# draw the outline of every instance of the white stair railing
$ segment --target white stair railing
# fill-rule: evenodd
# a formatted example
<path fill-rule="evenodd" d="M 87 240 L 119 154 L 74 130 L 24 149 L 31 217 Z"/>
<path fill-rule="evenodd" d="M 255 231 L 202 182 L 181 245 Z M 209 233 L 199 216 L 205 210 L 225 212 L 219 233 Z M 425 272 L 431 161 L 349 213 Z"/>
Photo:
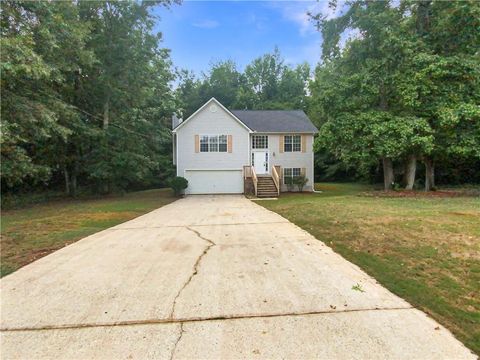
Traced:
<path fill-rule="evenodd" d="M 280 178 L 275 166 L 272 166 L 271 168 L 271 172 L 272 178 L 276 187 L 277 191 L 277 196 L 279 196 L 280 190 Z"/>
<path fill-rule="evenodd" d="M 251 166 L 251 173 L 252 181 L 254 186 L 255 196 L 257 196 L 257 189 L 258 179 L 257 175 L 253 166 Z"/>

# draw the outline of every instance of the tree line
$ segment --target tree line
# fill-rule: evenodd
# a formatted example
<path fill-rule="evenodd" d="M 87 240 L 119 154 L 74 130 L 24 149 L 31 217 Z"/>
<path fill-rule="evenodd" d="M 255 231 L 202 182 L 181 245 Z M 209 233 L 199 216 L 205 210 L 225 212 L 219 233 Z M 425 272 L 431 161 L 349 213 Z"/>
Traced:
<path fill-rule="evenodd" d="M 480 162 L 480 3 L 476 1 L 401 1 L 397 7 L 388 1 L 355 0 L 350 2 L 348 8 L 338 17 L 330 19 L 321 14 L 311 15 L 321 32 L 323 39 L 321 64 L 316 68 L 314 80 L 311 84 L 310 114 L 321 128 L 316 150 L 331 153 L 346 166 L 366 175 L 381 162 L 385 189 L 402 182 L 406 189 L 413 189 L 416 177 L 417 161 L 421 160 L 425 169 L 425 190 L 435 188 L 435 166 L 439 164 L 451 171 L 463 168 L 463 181 L 479 180 Z M 342 48 L 340 40 L 349 34 L 356 34 Z M 339 5 L 335 0 L 329 4 L 334 8 Z"/>
<path fill-rule="evenodd" d="M 79 186 L 87 186 L 98 192 L 107 192 L 137 186 L 159 185 L 171 172 L 169 120 L 177 105 L 170 83 L 174 78 L 168 50 L 160 47 L 161 35 L 153 32 L 156 19 L 152 16 L 151 7 L 158 5 L 170 6 L 170 0 L 147 2 L 61 1 L 57 2 L 3 1 L 1 7 L 1 90 L 2 94 L 1 107 L 2 128 L 1 149 L 2 191 L 18 192 L 39 186 L 48 188 L 63 185 L 66 192 L 76 195 Z"/>
<path fill-rule="evenodd" d="M 307 93 L 307 83 L 311 74 L 310 67 L 307 62 L 295 66 L 287 65 L 276 46 L 273 51 L 255 59 L 246 66 L 244 71 L 240 71 L 234 60 L 227 60 L 213 63 L 208 71 L 199 78 L 187 70 L 182 70 L 179 75 L 179 86 L 176 91 L 177 98 L 180 100 L 183 116 L 187 117 L 213 96 L 229 109 L 301 109 L 306 107 Z"/>
<path fill-rule="evenodd" d="M 75 196 L 80 187 L 103 193 L 119 190 L 163 186 L 172 175 L 170 120 L 173 112 L 186 118 L 212 96 L 230 109 L 304 109 L 320 130 L 315 145 L 316 173 L 321 179 L 336 180 L 366 178 L 373 180 L 382 173 L 386 190 L 401 183 L 410 190 L 418 179 L 424 179 L 427 190 L 435 186 L 435 172 L 445 181 L 480 181 L 480 136 L 479 81 L 480 5 L 476 2 L 403 1 L 394 5 L 388 1 L 350 1 L 338 17 L 330 18 L 322 14 L 310 14 L 323 37 L 322 56 L 313 73 L 307 64 L 287 65 L 277 48 L 253 60 L 241 71 L 233 59 L 213 63 L 207 72 L 198 77 L 189 70 L 177 70 L 171 60 L 168 49 L 162 48 L 161 35 L 153 30 L 157 20 L 152 14 L 153 6 L 172 6 L 171 0 L 152 2 L 79 1 L 75 2 L 37 2 L 3 1 L 1 7 L 1 106 L 2 128 L 1 147 L 2 193 L 28 191 L 32 189 L 61 188 Z M 425 177 L 416 175 L 416 168 L 425 169 Z M 332 1 L 331 6 L 341 6 Z"/>

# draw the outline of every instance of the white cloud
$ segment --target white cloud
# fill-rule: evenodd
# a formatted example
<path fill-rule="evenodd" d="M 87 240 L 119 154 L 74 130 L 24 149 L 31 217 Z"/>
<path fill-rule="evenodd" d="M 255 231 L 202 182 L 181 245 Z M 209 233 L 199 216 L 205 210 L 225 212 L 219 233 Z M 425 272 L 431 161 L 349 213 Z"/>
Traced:
<path fill-rule="evenodd" d="M 256 30 L 263 32 L 263 31 L 268 30 L 268 25 L 267 27 L 268 20 L 269 19 L 264 16 L 259 16 L 254 13 L 249 13 L 246 18 L 246 20 L 247 24 L 252 25 L 254 26 Z"/>
<path fill-rule="evenodd" d="M 192 25 L 195 27 L 209 29 L 217 28 L 220 24 L 218 21 L 207 19 L 193 23 Z"/>
<path fill-rule="evenodd" d="M 314 1 L 277 1 L 275 2 L 269 2 L 265 4 L 270 7 L 279 10 L 283 18 L 288 21 L 295 23 L 298 27 L 300 35 L 303 36 L 317 32 L 314 22 L 312 22 L 308 13 L 315 14 L 321 13 L 323 15 L 328 19 L 334 18 L 340 14 L 344 8 L 344 4 L 341 0 L 335 9 L 330 8 L 328 1 L 312 2 Z"/>

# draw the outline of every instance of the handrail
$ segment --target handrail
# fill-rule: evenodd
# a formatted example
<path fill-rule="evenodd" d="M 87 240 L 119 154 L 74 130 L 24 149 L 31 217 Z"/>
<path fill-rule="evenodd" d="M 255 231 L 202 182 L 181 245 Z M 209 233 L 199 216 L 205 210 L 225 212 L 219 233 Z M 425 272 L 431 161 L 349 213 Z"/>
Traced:
<path fill-rule="evenodd" d="M 257 187 L 258 179 L 255 171 L 253 166 L 251 166 L 251 172 L 252 180 L 254 187 L 255 192 L 255 196 L 257 196 Z"/>
<path fill-rule="evenodd" d="M 277 189 L 277 196 L 279 196 L 280 192 L 280 182 L 279 175 L 277 171 L 275 166 L 271 166 L 271 168 L 272 178 L 274 182 Z"/>
<path fill-rule="evenodd" d="M 251 166 L 247 165 L 246 165 L 244 166 L 243 167 L 244 179 L 250 178 L 251 176 Z"/>

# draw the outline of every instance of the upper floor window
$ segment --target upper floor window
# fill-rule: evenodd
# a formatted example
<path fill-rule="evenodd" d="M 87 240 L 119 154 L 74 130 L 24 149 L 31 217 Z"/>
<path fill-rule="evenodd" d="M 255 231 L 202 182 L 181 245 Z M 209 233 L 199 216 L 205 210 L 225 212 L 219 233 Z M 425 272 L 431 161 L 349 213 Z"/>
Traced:
<path fill-rule="evenodd" d="M 252 138 L 252 149 L 268 149 L 268 136 L 266 135 L 253 135 Z"/>
<path fill-rule="evenodd" d="M 284 138 L 284 151 L 287 152 L 300 152 L 301 150 L 301 136 L 299 135 L 285 135 Z"/>
<path fill-rule="evenodd" d="M 200 135 L 200 152 L 227 152 L 227 135 Z"/>

